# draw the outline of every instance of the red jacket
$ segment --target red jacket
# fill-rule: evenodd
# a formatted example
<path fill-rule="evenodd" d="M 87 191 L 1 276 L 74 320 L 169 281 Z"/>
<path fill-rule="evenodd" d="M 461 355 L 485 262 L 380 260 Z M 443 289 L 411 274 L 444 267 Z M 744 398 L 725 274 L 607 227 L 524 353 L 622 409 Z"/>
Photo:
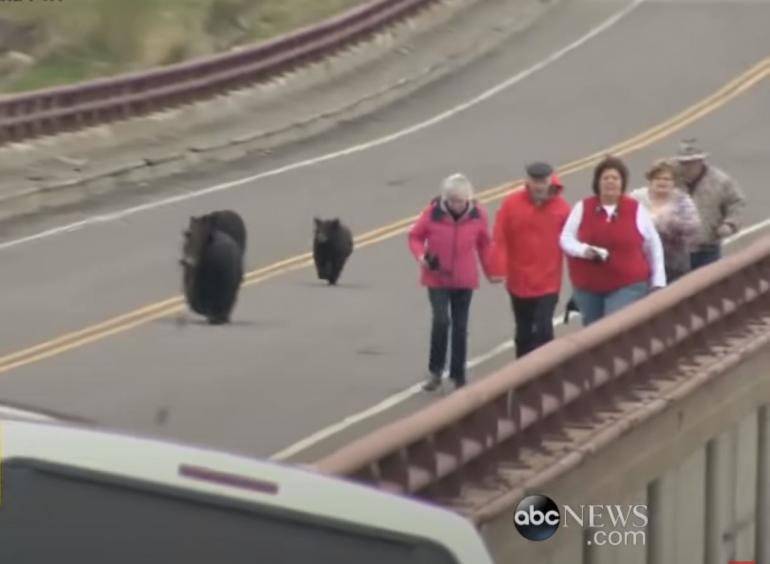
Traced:
<path fill-rule="evenodd" d="M 527 298 L 559 293 L 563 275 L 563 253 L 560 246 L 560 234 L 570 212 L 570 206 L 562 196 L 563 186 L 557 176 L 552 175 L 552 184 L 556 189 L 556 194 L 540 206 L 535 205 L 526 188 L 512 193 L 504 199 L 497 214 L 494 229 L 494 275 L 505 276 L 508 290 L 515 296 Z"/>
<path fill-rule="evenodd" d="M 423 266 L 421 270 L 421 284 L 425 287 L 463 289 L 475 289 L 479 287 L 478 264 L 477 259 L 481 261 L 485 274 L 489 276 L 491 242 L 488 230 L 487 212 L 481 206 L 473 201 L 467 212 L 457 221 L 447 212 L 436 197 L 422 212 L 419 218 L 410 230 L 408 236 L 409 248 L 418 261 L 426 252 L 438 256 L 439 268 L 436 272 Z"/>
<path fill-rule="evenodd" d="M 574 287 L 581 290 L 598 293 L 611 292 L 632 284 L 649 281 L 651 273 L 651 269 L 643 248 L 644 239 L 637 226 L 637 215 L 638 201 L 628 196 L 622 196 L 618 203 L 616 216 L 608 222 L 607 214 L 596 196 L 583 200 L 583 215 L 577 234 L 577 240 L 590 245 L 605 248 L 610 252 L 607 262 L 587 260 L 583 258 L 569 257 L 570 276 Z"/>

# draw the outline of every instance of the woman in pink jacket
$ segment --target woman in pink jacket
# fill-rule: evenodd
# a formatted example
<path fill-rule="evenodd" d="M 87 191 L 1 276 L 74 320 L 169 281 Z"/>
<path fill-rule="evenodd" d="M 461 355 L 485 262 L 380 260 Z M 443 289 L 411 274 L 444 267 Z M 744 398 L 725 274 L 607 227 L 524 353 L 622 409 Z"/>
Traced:
<path fill-rule="evenodd" d="M 428 375 L 424 389 L 430 391 L 439 387 L 446 360 L 450 328 L 451 332 L 451 357 L 449 375 L 457 389 L 466 383 L 465 369 L 467 345 L 467 329 L 472 292 L 479 287 L 477 255 L 480 260 L 487 278 L 491 276 L 490 238 L 486 211 L 473 200 L 473 186 L 467 178 L 460 174 L 455 174 L 444 180 L 440 197 L 435 199 L 424 209 L 408 235 L 410 250 L 421 266 L 421 284 L 427 288 L 432 311 L 432 321 Z"/>

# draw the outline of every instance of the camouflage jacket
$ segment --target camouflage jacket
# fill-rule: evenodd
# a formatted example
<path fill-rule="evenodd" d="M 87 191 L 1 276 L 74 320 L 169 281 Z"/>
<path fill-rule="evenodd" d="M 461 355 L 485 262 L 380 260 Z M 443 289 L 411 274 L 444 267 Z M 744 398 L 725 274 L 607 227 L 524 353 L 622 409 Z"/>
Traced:
<path fill-rule="evenodd" d="M 706 171 L 693 187 L 686 188 L 695 203 L 701 220 L 700 231 L 695 241 L 695 247 L 700 248 L 720 245 L 721 241 L 717 231 L 721 225 L 726 224 L 732 229 L 732 233 L 737 233 L 742 226 L 743 211 L 746 205 L 746 198 L 738 184 L 723 171 L 711 165 L 707 165 Z"/>

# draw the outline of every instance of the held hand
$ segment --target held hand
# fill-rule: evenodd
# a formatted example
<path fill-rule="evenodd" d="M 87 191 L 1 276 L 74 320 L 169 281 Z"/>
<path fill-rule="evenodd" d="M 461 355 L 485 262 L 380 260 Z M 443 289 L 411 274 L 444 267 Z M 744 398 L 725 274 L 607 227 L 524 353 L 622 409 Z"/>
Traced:
<path fill-rule="evenodd" d="M 733 230 L 731 226 L 727 224 L 722 224 L 717 230 L 717 235 L 721 238 L 725 238 L 730 236 L 733 232 Z"/>
<path fill-rule="evenodd" d="M 598 260 L 600 257 L 599 253 L 592 247 L 588 247 L 585 252 L 583 256 L 588 260 Z"/>
<path fill-rule="evenodd" d="M 504 282 L 505 278 L 504 277 L 496 276 L 491 276 L 493 277 L 488 277 L 488 279 L 489 283 L 494 284 L 499 284 L 503 282 Z"/>

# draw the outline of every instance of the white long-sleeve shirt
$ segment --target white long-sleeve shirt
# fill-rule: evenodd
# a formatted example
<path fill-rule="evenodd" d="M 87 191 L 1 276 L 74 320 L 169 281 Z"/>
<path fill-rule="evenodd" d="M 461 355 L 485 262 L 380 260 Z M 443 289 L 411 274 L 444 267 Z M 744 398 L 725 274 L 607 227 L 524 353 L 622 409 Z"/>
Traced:
<path fill-rule="evenodd" d="M 655 287 L 666 287 L 666 278 L 664 252 L 661 240 L 650 215 L 643 206 L 638 205 L 636 218 L 637 226 L 643 238 L 643 247 L 645 255 L 651 268 L 650 286 Z M 583 202 L 579 201 L 572 209 L 564 226 L 560 238 L 560 245 L 564 252 L 570 256 L 583 258 L 590 245 L 577 240 L 577 233 L 583 217 Z M 617 207 L 604 205 L 607 215 L 608 222 Z"/>

